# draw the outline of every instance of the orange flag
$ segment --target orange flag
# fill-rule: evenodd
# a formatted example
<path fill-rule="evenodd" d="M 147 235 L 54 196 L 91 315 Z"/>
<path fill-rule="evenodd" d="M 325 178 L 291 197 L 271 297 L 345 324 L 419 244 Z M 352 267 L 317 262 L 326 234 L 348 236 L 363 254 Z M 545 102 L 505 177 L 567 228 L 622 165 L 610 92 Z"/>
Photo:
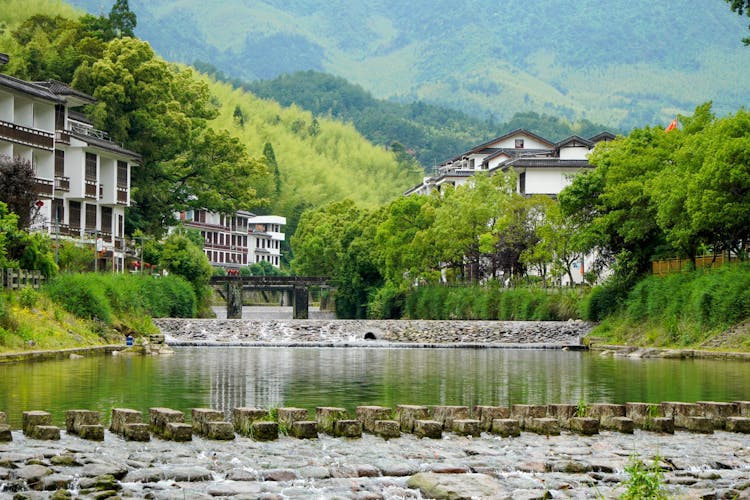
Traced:
<path fill-rule="evenodd" d="M 666 126 L 665 132 L 669 132 L 674 129 L 677 128 L 678 122 L 677 118 L 673 119 L 667 127 Z"/>

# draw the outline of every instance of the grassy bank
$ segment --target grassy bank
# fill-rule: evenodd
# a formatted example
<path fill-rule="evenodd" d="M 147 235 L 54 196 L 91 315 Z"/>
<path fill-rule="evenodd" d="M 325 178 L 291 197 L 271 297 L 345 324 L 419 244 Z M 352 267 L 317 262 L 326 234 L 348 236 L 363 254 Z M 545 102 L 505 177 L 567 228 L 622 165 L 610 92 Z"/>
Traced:
<path fill-rule="evenodd" d="M 724 348 L 738 350 L 750 350 L 750 336 L 747 321 L 750 317 L 750 263 L 740 263 L 715 269 L 678 273 L 664 277 L 651 276 L 641 281 L 618 301 L 618 291 L 605 287 L 596 287 L 584 302 L 582 307 L 584 319 L 602 320 L 591 334 L 613 343 L 649 346 Z"/>
<path fill-rule="evenodd" d="M 89 273 L 85 274 L 66 274 L 57 277 L 38 291 L 28 288 L 12 292 L 7 291 L 0 295 L 0 352 L 16 352 L 30 350 L 43 350 L 122 343 L 127 333 L 136 336 L 159 332 L 152 321 L 151 317 L 189 317 L 195 315 L 196 303 L 195 294 L 190 284 L 181 278 L 173 276 L 156 279 L 148 276 L 100 274 Z"/>

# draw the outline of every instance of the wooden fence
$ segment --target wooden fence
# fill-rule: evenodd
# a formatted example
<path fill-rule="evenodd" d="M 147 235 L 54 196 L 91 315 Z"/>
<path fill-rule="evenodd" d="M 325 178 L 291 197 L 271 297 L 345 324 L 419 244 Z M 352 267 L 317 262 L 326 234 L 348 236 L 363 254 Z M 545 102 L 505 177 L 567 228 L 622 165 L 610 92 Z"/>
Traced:
<path fill-rule="evenodd" d="M 689 259 L 668 259 L 652 262 L 652 272 L 654 275 L 663 276 L 674 273 L 680 272 L 686 269 L 692 269 L 693 262 Z M 717 268 L 728 262 L 737 262 L 737 257 L 728 258 L 722 254 L 720 255 L 709 255 L 696 257 L 695 265 L 695 269 Z"/>
<path fill-rule="evenodd" d="M 0 288 L 11 290 L 15 290 L 26 287 L 30 287 L 37 289 L 41 287 L 45 279 L 44 275 L 40 271 L 34 270 L 35 271 L 20 269 L 7 268 L 5 269 L 0 269 Z"/>

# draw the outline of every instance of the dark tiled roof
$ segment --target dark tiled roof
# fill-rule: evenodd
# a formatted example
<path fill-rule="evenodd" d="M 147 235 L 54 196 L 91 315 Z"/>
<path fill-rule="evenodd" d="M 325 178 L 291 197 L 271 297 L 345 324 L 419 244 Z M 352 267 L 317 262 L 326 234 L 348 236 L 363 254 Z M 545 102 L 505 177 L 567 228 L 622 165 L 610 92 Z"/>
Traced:
<path fill-rule="evenodd" d="M 555 145 L 557 149 L 563 146 L 572 142 L 579 142 L 586 146 L 590 148 L 594 146 L 593 142 L 576 135 L 574 135 L 569 137 L 562 140 Z"/>
<path fill-rule="evenodd" d="M 604 141 L 614 140 L 616 137 L 615 135 L 609 132 L 605 131 L 602 132 L 590 138 L 589 140 L 593 143 Z"/>
<path fill-rule="evenodd" d="M 65 103 L 65 99 L 57 95 L 45 87 L 31 82 L 27 82 L 5 74 L 0 74 L 0 86 L 6 87 L 28 95 L 50 101 L 56 103 Z"/>
<path fill-rule="evenodd" d="M 487 148 L 492 144 L 502 140 L 506 139 L 515 135 L 525 135 L 535 139 L 550 146 L 551 149 L 555 145 L 546 139 L 527 130 L 523 129 L 517 129 L 510 132 L 486 142 L 473 148 L 464 154 L 469 154 L 477 152 Z"/>
<path fill-rule="evenodd" d="M 135 161 L 140 161 L 141 157 L 139 154 L 124 148 L 113 142 L 73 131 L 66 131 L 69 135 L 89 144 L 91 146 L 95 147 L 128 157 Z"/>
<path fill-rule="evenodd" d="M 0 64 L 7 64 L 9 61 L 9 57 L 7 54 L 1 53 L 0 54 Z"/>
<path fill-rule="evenodd" d="M 69 118 L 76 121 L 89 124 L 92 124 L 92 121 L 83 113 L 71 110 L 69 110 L 68 113 Z"/>
<path fill-rule="evenodd" d="M 55 80 L 47 80 L 49 81 L 33 82 L 37 85 L 45 87 L 58 96 L 71 98 L 76 101 L 78 101 L 82 104 L 90 104 L 97 101 L 91 96 L 77 90 L 62 82 Z"/>

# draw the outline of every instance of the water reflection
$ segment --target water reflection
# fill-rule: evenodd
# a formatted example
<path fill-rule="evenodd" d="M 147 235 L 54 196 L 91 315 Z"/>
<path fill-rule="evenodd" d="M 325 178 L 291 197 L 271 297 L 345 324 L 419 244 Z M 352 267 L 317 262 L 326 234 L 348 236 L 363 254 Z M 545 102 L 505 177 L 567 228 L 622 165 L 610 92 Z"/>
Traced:
<path fill-rule="evenodd" d="M 603 358 L 595 354 L 534 350 L 352 348 L 178 348 L 172 357 L 102 357 L 0 366 L 0 411 L 6 412 L 13 427 L 19 427 L 22 410 L 51 410 L 58 425 L 62 423 L 66 409 L 87 408 L 109 413 L 112 407 L 134 408 L 146 412 L 151 406 L 165 406 L 188 412 L 192 407 L 211 407 L 228 411 L 237 406 L 297 406 L 311 408 L 322 405 L 342 406 L 350 409 L 365 404 L 392 406 L 403 403 L 414 404 L 508 405 L 514 403 L 564 403 L 591 402 L 733 400 L 750 399 L 750 363 L 705 361 L 643 360 Z"/>

